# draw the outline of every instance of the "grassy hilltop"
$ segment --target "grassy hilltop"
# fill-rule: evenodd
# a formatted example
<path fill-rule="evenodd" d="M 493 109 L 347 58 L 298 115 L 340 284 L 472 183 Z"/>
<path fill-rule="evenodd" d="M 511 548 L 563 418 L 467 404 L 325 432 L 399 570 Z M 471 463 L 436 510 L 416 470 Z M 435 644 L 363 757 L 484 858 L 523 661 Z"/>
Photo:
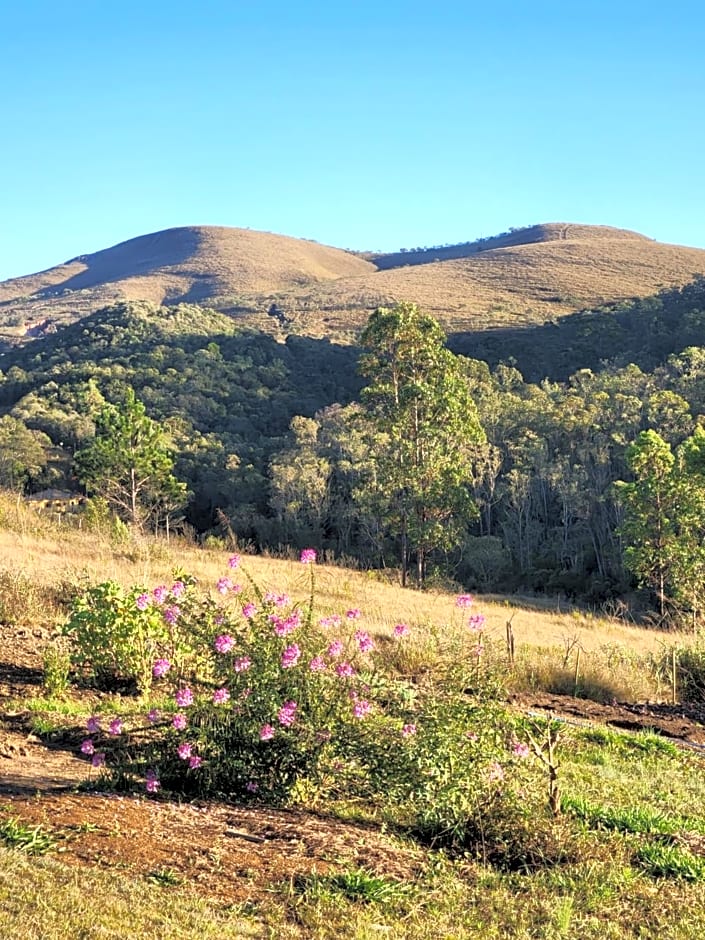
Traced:
<path fill-rule="evenodd" d="M 694 276 L 705 273 L 705 250 L 658 243 L 640 234 L 605 226 L 547 223 L 468 243 L 381 254 L 345 251 L 302 239 L 235 228 L 192 226 L 144 235 L 94 253 L 82 255 L 50 269 L 0 283 L 0 340 L 26 340 L 116 301 L 143 300 L 158 304 L 194 303 L 224 311 L 246 325 L 270 331 L 351 339 L 375 307 L 412 299 L 440 321 L 448 333 L 539 325 L 576 310 L 650 294 L 689 282 Z"/>

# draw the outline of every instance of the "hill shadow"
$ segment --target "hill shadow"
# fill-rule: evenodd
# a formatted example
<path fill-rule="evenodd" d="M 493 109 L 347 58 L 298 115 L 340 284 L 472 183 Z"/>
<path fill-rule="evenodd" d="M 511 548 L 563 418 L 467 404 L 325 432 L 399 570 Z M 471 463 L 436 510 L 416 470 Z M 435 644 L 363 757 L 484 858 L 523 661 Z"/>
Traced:
<path fill-rule="evenodd" d="M 696 274 L 690 283 L 646 298 L 635 298 L 595 309 L 586 309 L 540 324 L 518 328 L 497 328 L 449 334 L 448 345 L 454 353 L 485 361 L 492 369 L 502 362 L 514 365 L 529 383 L 545 380 L 565 382 L 580 369 L 599 370 L 609 364 L 620 367 L 633 363 L 645 371 L 651 371 L 673 354 L 680 354 L 687 346 L 701 346 L 705 338 L 705 277 Z"/>
<path fill-rule="evenodd" d="M 63 282 L 38 290 L 35 296 L 45 298 L 56 296 L 65 292 L 95 288 L 130 278 L 147 275 L 161 268 L 180 264 L 193 257 L 200 243 L 200 235 L 196 230 L 185 228 L 167 230 L 138 237 L 92 254 L 84 255 L 71 259 L 66 264 L 77 262 L 85 263 L 86 269 Z M 211 275 L 195 275 L 207 278 Z"/>

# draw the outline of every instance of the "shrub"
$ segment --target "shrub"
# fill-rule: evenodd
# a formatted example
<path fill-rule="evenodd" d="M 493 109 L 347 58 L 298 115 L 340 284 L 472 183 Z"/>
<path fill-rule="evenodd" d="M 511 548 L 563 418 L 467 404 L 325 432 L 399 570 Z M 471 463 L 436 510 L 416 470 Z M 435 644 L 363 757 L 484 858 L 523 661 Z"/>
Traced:
<path fill-rule="evenodd" d="M 90 735 L 81 747 L 97 767 L 103 764 L 115 784 L 207 796 L 232 796 L 279 803 L 322 787 L 347 798 L 356 795 L 391 806 L 391 815 L 425 841 L 455 849 L 474 845 L 484 811 L 508 802 L 510 765 L 523 763 L 529 748 L 516 749 L 511 722 L 497 703 L 495 678 L 484 670 L 481 615 L 468 615 L 464 653 L 455 639 L 456 656 L 419 686 L 385 672 L 374 640 L 361 625 L 360 612 L 353 608 L 338 616 L 315 620 L 313 550 L 305 550 L 301 560 L 310 566 L 310 593 L 305 603 L 292 603 L 288 596 L 263 591 L 244 574 L 245 584 L 235 584 L 229 575 L 216 583 L 217 598 L 197 594 L 191 583 L 178 598 L 179 614 L 173 627 L 192 647 L 178 662 L 166 640 L 164 598 L 136 589 L 121 593 L 110 583 L 91 590 L 89 600 L 71 620 L 74 636 L 82 629 L 81 655 L 96 651 L 89 668 L 118 668 L 113 656 L 119 646 L 127 658 L 137 636 L 139 657 L 130 667 L 145 688 L 152 679 L 163 700 L 143 719 L 115 719 L 105 728 L 95 716 L 88 723 Z M 107 663 L 97 641 L 110 637 L 112 646 Z M 407 642 L 406 628 L 395 631 L 395 643 Z M 230 559 L 230 575 L 239 565 L 235 555 Z M 472 599 L 464 597 L 460 606 L 467 607 Z"/>
<path fill-rule="evenodd" d="M 87 677 L 101 688 L 111 688 L 118 684 L 132 684 L 141 692 L 147 692 L 152 684 L 154 663 L 157 658 L 168 656 L 182 679 L 189 668 L 195 668 L 193 661 L 200 631 L 213 615 L 214 605 L 197 595 L 194 580 L 177 572 L 171 588 L 162 585 L 149 592 L 140 586 L 126 590 L 116 581 L 109 581 L 90 587 L 74 600 L 63 633 L 71 642 L 71 661 Z"/>
<path fill-rule="evenodd" d="M 71 657 L 65 638 L 59 637 L 50 642 L 44 650 L 43 659 L 44 678 L 43 683 L 48 696 L 58 696 L 64 693 L 68 687 L 71 667 Z"/>
<path fill-rule="evenodd" d="M 670 677 L 672 682 L 674 678 L 678 697 L 684 702 L 696 703 L 701 702 L 705 699 L 705 647 L 701 642 L 691 647 L 677 647 L 666 653 L 662 658 L 663 669 L 667 674 L 672 671 L 675 662 L 675 677 Z"/>

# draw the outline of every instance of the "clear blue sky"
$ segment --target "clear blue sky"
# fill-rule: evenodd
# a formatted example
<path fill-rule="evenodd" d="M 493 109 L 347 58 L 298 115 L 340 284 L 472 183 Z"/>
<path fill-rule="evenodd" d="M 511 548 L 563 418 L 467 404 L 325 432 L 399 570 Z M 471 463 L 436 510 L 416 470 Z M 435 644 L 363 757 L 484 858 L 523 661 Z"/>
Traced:
<path fill-rule="evenodd" d="M 219 0 L 8 0 L 0 5 L 0 279 L 32 272 L 147 232 L 187 224 L 229 225 L 288 234 L 347 248 L 384 250 L 461 241 L 540 221 L 573 221 L 628 227 L 660 240 L 705 247 L 705 13 L 700 0 L 585 0 L 448 0 L 444 3 L 354 0 L 347 3 Z"/>

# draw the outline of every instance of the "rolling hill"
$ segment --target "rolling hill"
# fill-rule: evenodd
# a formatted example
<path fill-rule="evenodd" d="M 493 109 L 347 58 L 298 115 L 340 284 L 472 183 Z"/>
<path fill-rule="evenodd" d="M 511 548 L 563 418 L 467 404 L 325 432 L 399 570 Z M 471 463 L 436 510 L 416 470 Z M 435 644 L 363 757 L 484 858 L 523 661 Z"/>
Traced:
<path fill-rule="evenodd" d="M 669 287 L 682 285 L 705 273 L 705 250 L 659 243 L 637 233 L 604 226 L 552 223 L 528 227 L 474 242 L 385 254 L 355 253 L 296 238 L 235 228 L 192 226 L 143 235 L 95 253 L 79 256 L 48 270 L 0 283 L 0 339 L 12 342 L 27 340 L 119 300 L 145 300 L 158 304 L 197 303 L 228 313 L 252 327 L 275 333 L 282 331 L 351 340 L 376 306 L 410 299 L 438 318 L 449 332 L 537 326 L 574 311 L 628 298 L 643 297 Z"/>

